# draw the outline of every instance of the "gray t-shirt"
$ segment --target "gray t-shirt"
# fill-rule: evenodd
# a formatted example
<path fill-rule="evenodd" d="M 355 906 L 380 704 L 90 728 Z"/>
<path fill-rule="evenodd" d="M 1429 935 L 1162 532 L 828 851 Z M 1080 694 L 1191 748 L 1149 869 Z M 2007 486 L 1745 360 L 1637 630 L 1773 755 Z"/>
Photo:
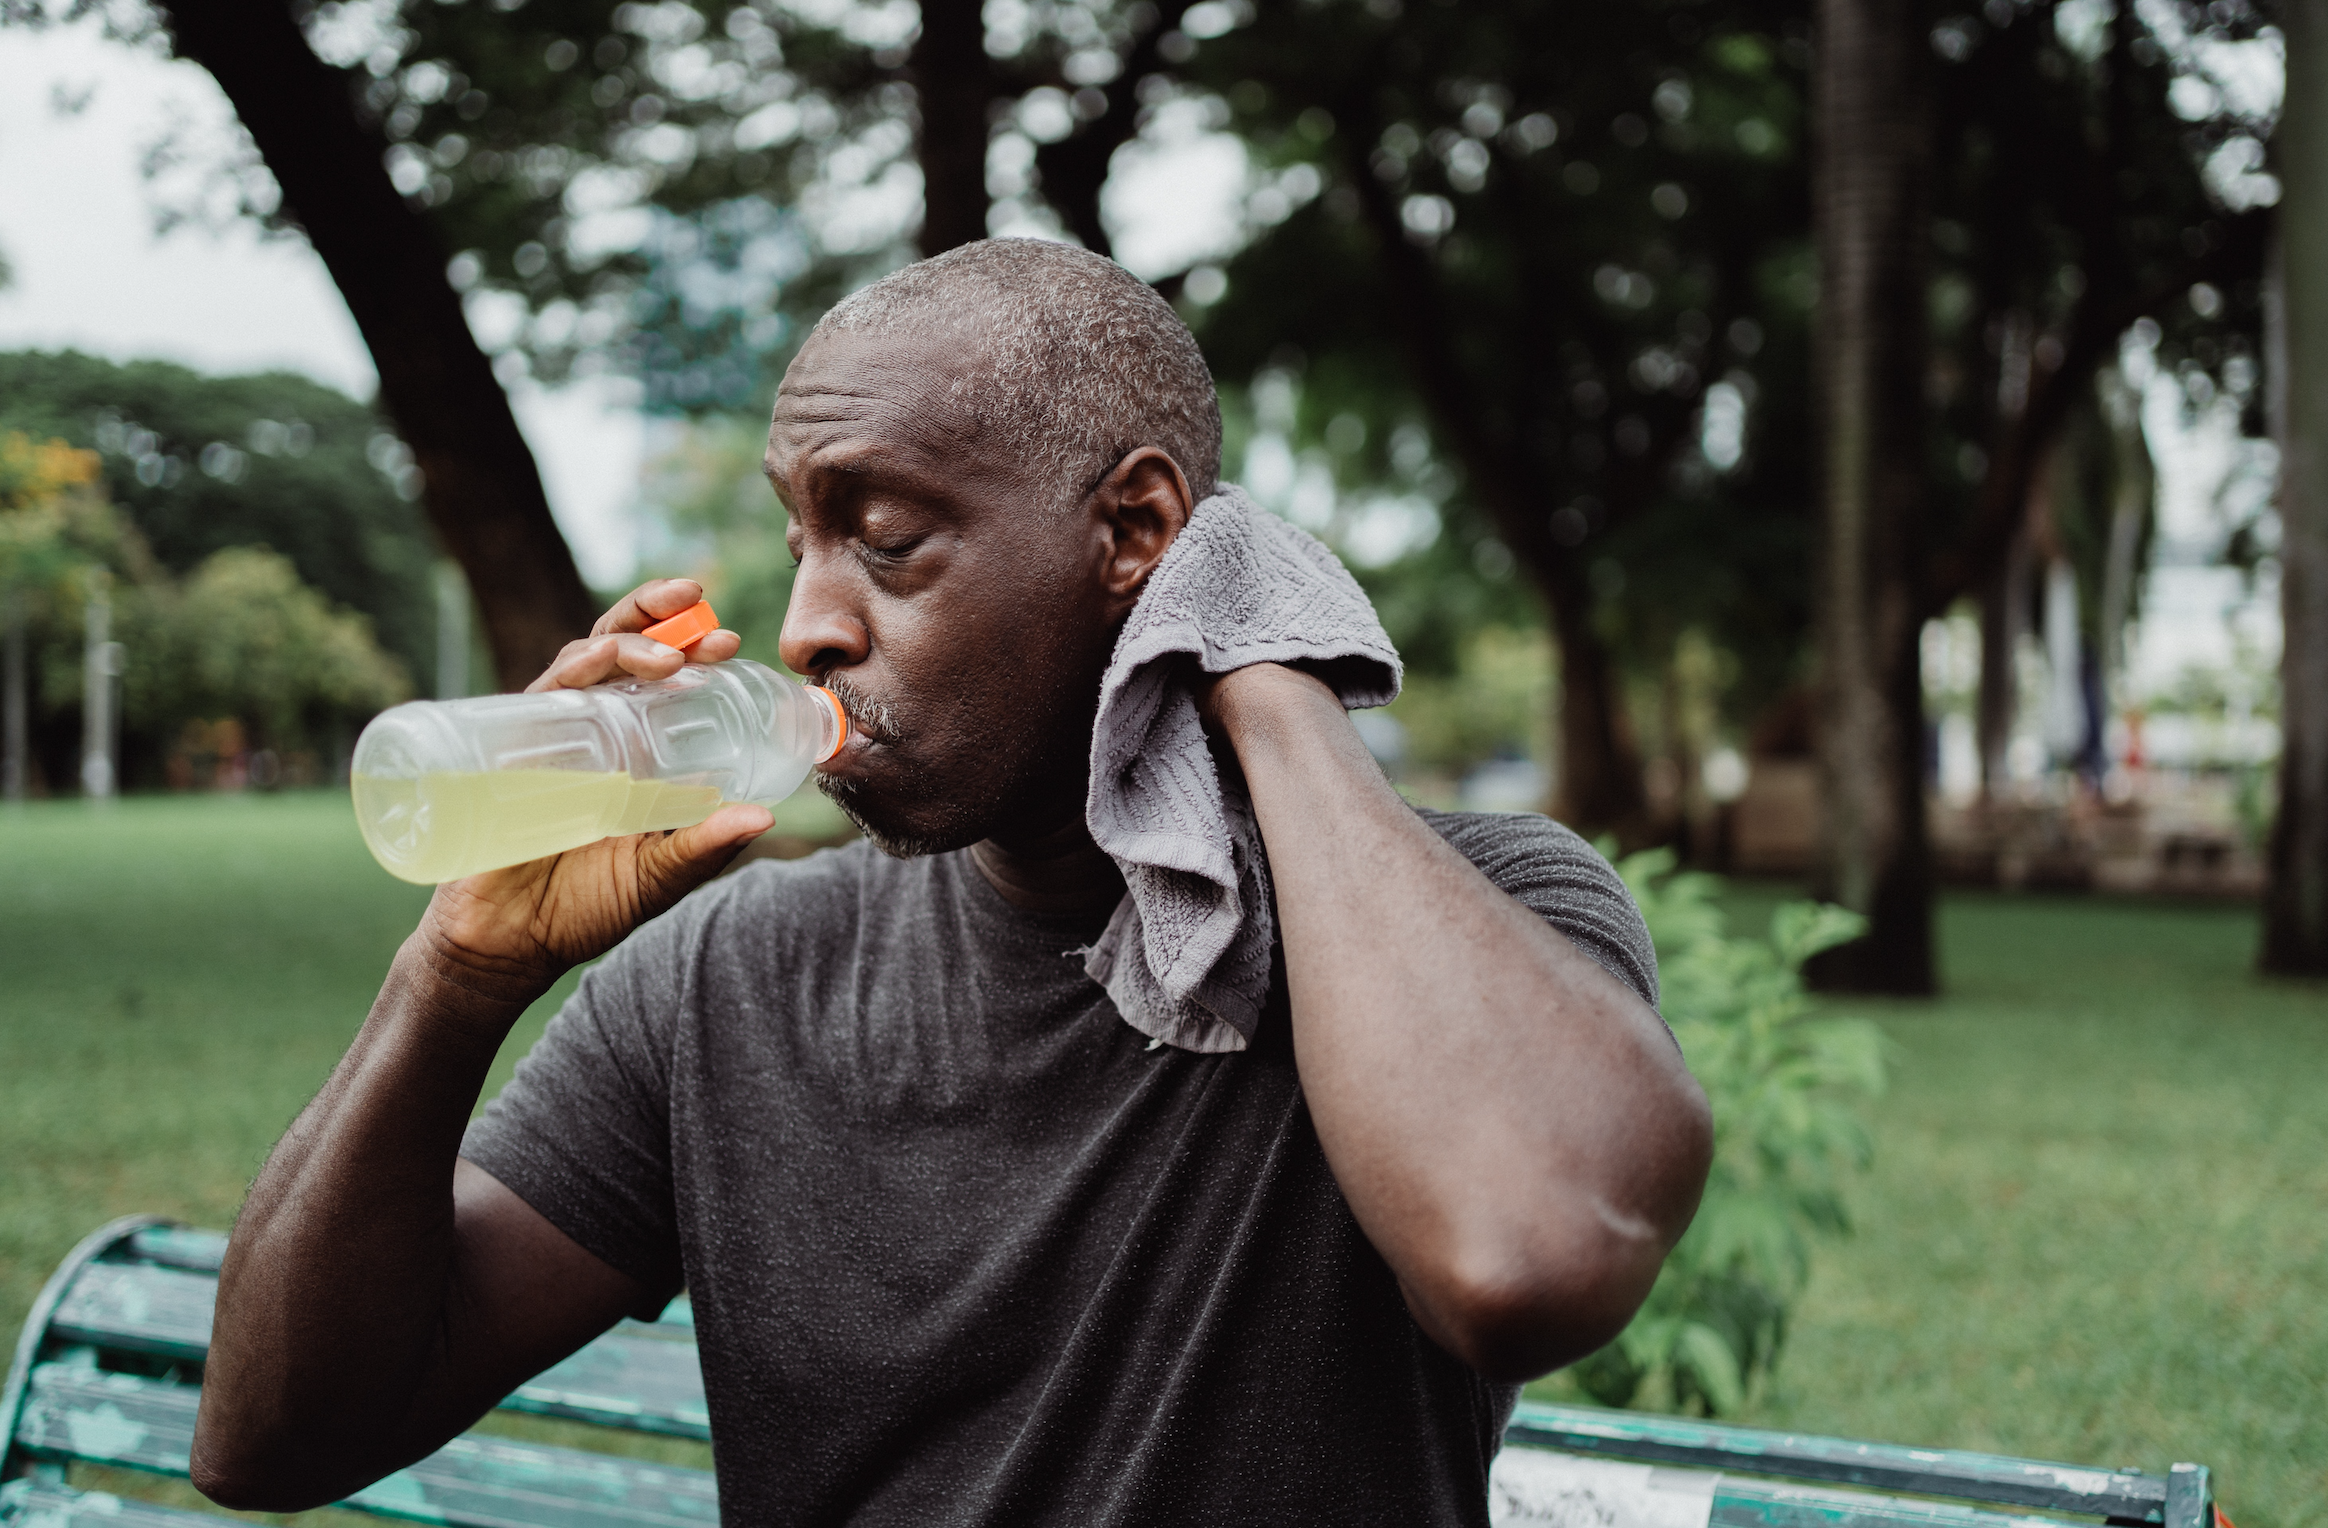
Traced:
<path fill-rule="evenodd" d="M 1215 1056 L 1148 1048 L 1074 958 L 1098 926 L 1010 907 L 961 853 L 900 861 L 859 844 L 789 864 L 759 863 L 690 897 L 593 968 L 462 1149 L 586 1249 L 648 1285 L 654 1306 L 685 1286 L 695 1307 L 724 1519 L 733 1524 L 1063 1525 L 1196 1524 L 1485 1524 L 1487 1471 L 1517 1391 L 1487 1382 L 1426 1339 L 1405 1310 L 1393 1275 L 1355 1223 L 1325 1161 L 1295 1073 L 1281 970 L 1252 1048 Z M 1432 828 L 1653 1004 L 1655 964 L 1640 916 L 1610 867 L 1575 835 L 1539 816 L 1424 814 Z"/>

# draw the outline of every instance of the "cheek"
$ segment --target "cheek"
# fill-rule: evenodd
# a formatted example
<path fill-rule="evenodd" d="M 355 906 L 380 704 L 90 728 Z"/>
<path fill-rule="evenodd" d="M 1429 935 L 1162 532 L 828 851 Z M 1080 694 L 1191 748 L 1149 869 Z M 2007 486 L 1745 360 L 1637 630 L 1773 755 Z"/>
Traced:
<path fill-rule="evenodd" d="M 1054 546 L 1007 548 L 958 562 L 936 585 L 913 598 L 895 602 L 883 621 L 890 649 L 901 671 L 910 665 L 918 689 L 920 676 L 997 676 L 1004 687 L 1014 682 L 1010 675 L 1081 667 L 1101 613 L 1092 604 L 1092 582 Z"/>

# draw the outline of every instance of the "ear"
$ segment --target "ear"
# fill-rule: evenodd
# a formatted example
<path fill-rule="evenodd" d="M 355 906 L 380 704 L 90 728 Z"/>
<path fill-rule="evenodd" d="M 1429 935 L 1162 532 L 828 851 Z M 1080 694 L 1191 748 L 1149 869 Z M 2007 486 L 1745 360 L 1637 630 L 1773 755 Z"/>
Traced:
<path fill-rule="evenodd" d="M 1093 520 L 1102 548 L 1101 586 L 1110 601 L 1127 609 L 1139 596 L 1150 573 L 1186 526 L 1195 506 L 1186 478 L 1173 458 L 1160 448 L 1145 445 L 1127 454 L 1095 488 L 1091 501 Z"/>

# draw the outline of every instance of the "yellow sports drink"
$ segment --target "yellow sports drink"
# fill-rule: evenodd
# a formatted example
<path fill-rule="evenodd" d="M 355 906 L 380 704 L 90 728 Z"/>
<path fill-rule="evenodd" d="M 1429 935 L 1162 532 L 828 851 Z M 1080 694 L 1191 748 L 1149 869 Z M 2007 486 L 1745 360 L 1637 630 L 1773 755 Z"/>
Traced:
<path fill-rule="evenodd" d="M 367 842 L 383 866 L 402 879 L 429 885 L 546 857 L 617 835 L 690 826 L 707 818 L 723 802 L 718 788 L 637 780 L 622 770 L 602 773 L 557 769 L 515 769 L 494 771 L 436 771 L 409 778 L 356 774 L 353 781 L 356 810 Z"/>
<path fill-rule="evenodd" d="M 377 716 L 359 739 L 352 763 L 354 803 L 364 840 L 382 866 L 407 882 L 434 883 L 534 860 L 618 835 L 683 827 L 702 821 L 727 800 L 771 804 L 793 793 L 814 766 L 833 757 L 847 737 L 847 715 L 832 692 L 795 683 L 754 662 L 734 660 L 712 665 L 689 664 L 668 680 L 624 681 L 582 689 L 403 704 Z"/>

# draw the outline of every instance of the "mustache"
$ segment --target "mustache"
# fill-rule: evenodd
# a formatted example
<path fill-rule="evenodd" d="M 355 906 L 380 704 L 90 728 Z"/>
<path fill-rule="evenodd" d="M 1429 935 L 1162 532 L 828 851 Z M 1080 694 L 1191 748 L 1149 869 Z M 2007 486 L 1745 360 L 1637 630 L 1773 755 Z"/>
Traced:
<path fill-rule="evenodd" d="M 888 744 L 900 741 L 906 729 L 902 728 L 895 708 L 887 701 L 875 698 L 845 674 L 835 673 L 825 679 L 822 686 L 839 700 L 853 727 L 874 742 Z"/>

